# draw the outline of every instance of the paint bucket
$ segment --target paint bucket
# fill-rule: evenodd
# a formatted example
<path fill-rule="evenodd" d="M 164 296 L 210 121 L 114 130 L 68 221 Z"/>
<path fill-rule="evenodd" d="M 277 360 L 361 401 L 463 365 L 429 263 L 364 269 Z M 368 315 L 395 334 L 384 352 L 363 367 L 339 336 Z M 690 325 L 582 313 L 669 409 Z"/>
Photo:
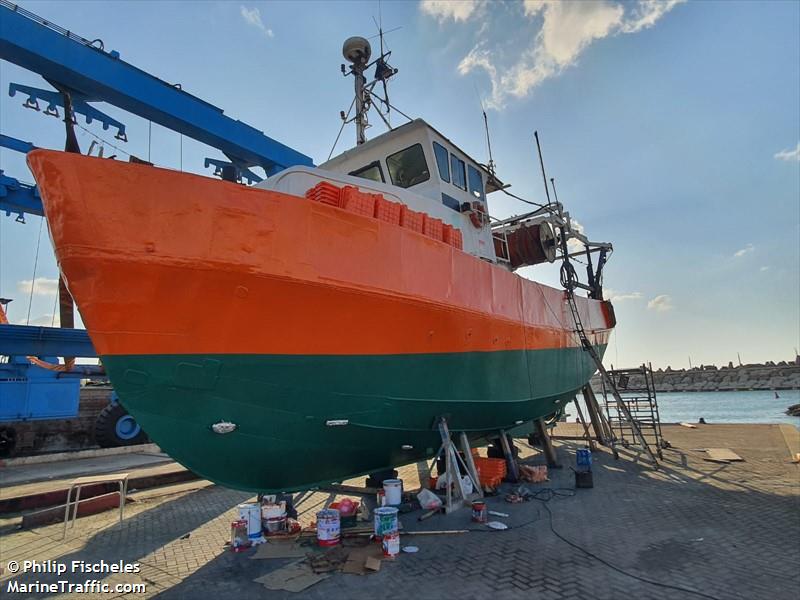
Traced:
<path fill-rule="evenodd" d="M 374 509 L 374 534 L 377 541 L 382 540 L 383 536 L 399 530 L 398 521 L 398 509 L 393 507 L 382 507 Z"/>
<path fill-rule="evenodd" d="M 385 502 L 386 506 L 399 506 L 402 502 L 402 480 L 398 479 L 387 479 L 382 482 L 386 500 Z"/>
<path fill-rule="evenodd" d="M 241 552 L 251 547 L 251 543 L 247 531 L 248 528 L 246 519 L 239 519 L 241 520 L 236 520 L 231 523 L 231 534 L 230 549 L 234 552 Z"/>
<path fill-rule="evenodd" d="M 487 508 L 485 502 L 481 501 L 473 501 L 472 504 L 472 521 L 479 523 L 487 523 L 488 517 Z"/>
<path fill-rule="evenodd" d="M 382 539 L 382 543 L 383 553 L 385 557 L 394 558 L 400 551 L 400 536 L 398 531 L 391 532 L 387 532 Z"/>
<path fill-rule="evenodd" d="M 265 520 L 264 523 L 267 535 L 285 532 L 287 527 L 287 519 L 286 515 L 278 517 L 271 517 Z"/>
<path fill-rule="evenodd" d="M 316 514 L 317 524 L 317 537 L 319 546 L 334 546 L 338 544 L 340 540 L 340 514 L 338 510 L 332 509 L 323 509 Z"/>
<path fill-rule="evenodd" d="M 238 505 L 239 515 L 239 519 L 247 521 L 247 533 L 251 541 L 262 538 L 261 506 L 258 503 L 247 503 Z"/>

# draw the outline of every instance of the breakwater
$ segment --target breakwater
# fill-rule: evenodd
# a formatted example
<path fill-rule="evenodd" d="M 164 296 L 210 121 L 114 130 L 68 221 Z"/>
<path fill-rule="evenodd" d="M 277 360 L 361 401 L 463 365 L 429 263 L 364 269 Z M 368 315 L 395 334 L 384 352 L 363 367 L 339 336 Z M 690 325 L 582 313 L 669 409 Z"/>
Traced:
<path fill-rule="evenodd" d="M 657 392 L 696 392 L 725 391 L 791 390 L 800 389 L 800 356 L 792 362 L 782 361 L 778 363 L 750 364 L 735 366 L 731 364 L 727 366 L 703 365 L 689 369 L 674 369 L 670 368 L 653 370 L 653 379 Z M 632 376 L 630 383 L 631 388 L 643 386 L 640 376 Z M 598 391 L 603 387 L 597 373 L 592 379 L 592 387 Z"/>

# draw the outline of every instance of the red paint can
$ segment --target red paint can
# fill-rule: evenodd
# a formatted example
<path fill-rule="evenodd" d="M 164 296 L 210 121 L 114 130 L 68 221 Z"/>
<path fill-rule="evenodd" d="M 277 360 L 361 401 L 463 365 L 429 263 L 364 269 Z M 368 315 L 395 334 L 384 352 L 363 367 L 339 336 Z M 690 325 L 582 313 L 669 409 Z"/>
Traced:
<path fill-rule="evenodd" d="M 472 504 L 472 521 L 479 523 L 486 523 L 488 520 L 488 515 L 487 508 L 485 502 L 481 501 L 474 501 Z"/>

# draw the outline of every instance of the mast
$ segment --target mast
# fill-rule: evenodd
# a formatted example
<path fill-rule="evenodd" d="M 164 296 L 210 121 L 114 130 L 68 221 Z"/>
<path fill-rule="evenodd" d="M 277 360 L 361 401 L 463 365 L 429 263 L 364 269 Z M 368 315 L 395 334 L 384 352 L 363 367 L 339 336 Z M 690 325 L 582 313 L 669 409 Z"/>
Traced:
<path fill-rule="evenodd" d="M 345 59 L 351 63 L 350 72 L 354 77 L 355 113 L 353 120 L 356 126 L 356 143 L 360 145 L 366 142 L 366 129 L 369 125 L 367 115 L 370 105 L 369 91 L 366 86 L 367 82 L 364 73 L 368 65 L 371 54 L 371 46 L 366 38 L 355 36 L 347 39 L 344 43 L 342 52 Z M 345 72 L 345 66 L 342 64 L 342 71 Z"/>

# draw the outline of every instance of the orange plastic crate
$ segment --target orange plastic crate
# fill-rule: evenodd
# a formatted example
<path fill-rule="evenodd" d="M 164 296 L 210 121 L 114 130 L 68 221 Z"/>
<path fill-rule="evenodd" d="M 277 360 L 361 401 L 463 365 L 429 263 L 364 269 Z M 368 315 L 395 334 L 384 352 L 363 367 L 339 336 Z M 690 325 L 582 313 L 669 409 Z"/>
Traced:
<path fill-rule="evenodd" d="M 338 187 L 332 184 L 323 181 L 311 188 L 306 193 L 306 198 L 311 200 L 338 207 L 341 207 L 341 194 L 342 190 Z"/>
<path fill-rule="evenodd" d="M 380 194 L 375 194 L 375 211 L 374 215 L 377 219 L 396 225 L 401 225 L 401 216 L 403 205 L 398 203 L 387 200 Z"/>
<path fill-rule="evenodd" d="M 475 464 L 481 478 L 487 478 L 499 476 L 502 480 L 507 475 L 507 467 L 505 459 L 479 457 L 474 459 Z"/>
<path fill-rule="evenodd" d="M 342 208 L 351 212 L 366 216 L 373 217 L 375 212 L 375 195 L 362 192 L 355 187 L 351 186 L 347 186 L 342 189 Z"/>
<path fill-rule="evenodd" d="M 459 249 L 463 249 L 463 243 L 462 232 L 458 228 L 445 224 L 443 228 L 443 241 L 448 244 Z"/>
<path fill-rule="evenodd" d="M 423 227 L 425 214 L 420 212 L 414 211 L 403 205 L 401 212 L 401 226 L 410 229 L 419 233 L 423 233 Z"/>
<path fill-rule="evenodd" d="M 423 234 L 438 241 L 443 241 L 443 226 L 444 224 L 442 220 L 430 216 L 426 214 L 423 223 Z"/>

